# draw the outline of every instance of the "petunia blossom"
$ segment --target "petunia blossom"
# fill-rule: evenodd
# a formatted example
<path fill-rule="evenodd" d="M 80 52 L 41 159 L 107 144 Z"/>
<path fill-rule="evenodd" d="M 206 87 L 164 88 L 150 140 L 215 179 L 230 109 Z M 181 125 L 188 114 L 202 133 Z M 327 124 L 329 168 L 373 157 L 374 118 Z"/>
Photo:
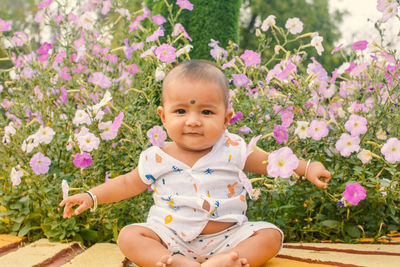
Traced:
<path fill-rule="evenodd" d="M 52 0 L 43 0 L 38 4 L 38 8 L 41 9 L 45 8 L 49 6 L 50 6 L 50 4 L 54 1 Z"/>
<path fill-rule="evenodd" d="M 159 147 L 163 146 L 165 141 L 167 137 L 167 135 L 166 133 L 161 126 L 155 126 L 153 127 L 147 131 L 147 135 L 149 139 L 151 144 L 155 146 L 159 146 Z"/>
<path fill-rule="evenodd" d="M 68 197 L 69 187 L 69 186 L 66 180 L 63 179 L 62 182 L 61 186 L 62 190 L 63 198 L 64 199 Z"/>
<path fill-rule="evenodd" d="M 183 9 L 190 10 L 190 11 L 193 10 L 193 5 L 190 1 L 186 0 L 177 0 L 176 4 L 181 8 Z"/>
<path fill-rule="evenodd" d="M 276 140 L 277 144 L 280 144 L 288 141 L 288 129 L 285 127 L 284 126 L 275 124 L 274 126 L 273 133 Z"/>
<path fill-rule="evenodd" d="M 105 75 L 103 73 L 99 72 L 95 72 L 89 77 L 88 81 L 94 84 L 99 86 L 104 89 L 109 88 L 112 84 L 111 80 Z"/>
<path fill-rule="evenodd" d="M 11 22 L 2 20 L 1 18 L 0 20 L 0 32 L 6 31 L 10 30 L 11 26 Z"/>
<path fill-rule="evenodd" d="M 307 128 L 309 127 L 309 123 L 306 121 L 297 121 L 297 126 L 294 133 L 298 135 L 300 139 L 304 139 L 308 137 L 309 137 L 307 133 Z"/>
<path fill-rule="evenodd" d="M 11 169 L 10 178 L 13 185 L 14 186 L 18 186 L 21 182 L 21 178 L 24 174 L 24 172 L 20 169 L 20 165 L 16 165 L 18 166 L 14 167 Z"/>
<path fill-rule="evenodd" d="M 389 138 L 386 143 L 382 146 L 381 151 L 381 153 L 385 156 L 385 160 L 391 163 L 396 163 L 394 162 L 400 161 L 400 140 L 394 137 L 390 138 Z"/>
<path fill-rule="evenodd" d="M 248 193 L 250 198 L 253 200 L 254 200 L 253 193 L 253 189 L 252 184 L 250 180 L 244 172 L 240 170 L 239 173 L 239 179 L 245 189 Z"/>
<path fill-rule="evenodd" d="M 124 117 L 124 113 L 122 112 L 120 112 L 114 119 L 113 124 L 112 122 L 111 130 L 114 131 L 118 131 L 118 130 L 120 127 L 122 123 L 122 121 Z"/>
<path fill-rule="evenodd" d="M 89 132 L 88 132 L 84 135 L 80 135 L 77 139 L 79 146 L 79 147 L 82 151 L 89 152 L 93 151 L 94 149 L 98 149 L 98 146 L 100 142 L 100 139 L 93 134 Z"/>
<path fill-rule="evenodd" d="M 263 136 L 261 135 L 257 135 L 259 136 L 253 136 L 249 142 L 246 147 L 246 158 L 254 151 L 255 151 L 257 147 L 257 143 L 259 139 Z"/>
<path fill-rule="evenodd" d="M 52 141 L 54 134 L 55 136 L 55 132 L 52 128 L 48 127 L 44 127 L 42 125 L 36 133 L 35 136 L 37 142 L 40 143 L 48 144 Z"/>
<path fill-rule="evenodd" d="M 246 75 L 247 74 L 232 74 L 233 82 L 237 87 L 243 86 L 245 87 L 252 84 L 251 79 L 250 81 Z"/>
<path fill-rule="evenodd" d="M 45 156 L 40 152 L 37 152 L 31 159 L 29 163 L 34 173 L 38 175 L 41 174 L 45 174 L 49 171 L 49 167 L 51 163 L 51 159 Z"/>
<path fill-rule="evenodd" d="M 74 157 L 73 164 L 78 168 L 84 168 L 92 165 L 93 161 L 89 153 L 79 153 L 75 154 L 75 159 Z"/>
<path fill-rule="evenodd" d="M 362 40 L 360 41 L 355 42 L 352 44 L 352 48 L 355 50 L 361 50 L 361 51 L 366 49 L 368 44 L 368 41 L 364 40 Z"/>
<path fill-rule="evenodd" d="M 328 135 L 329 131 L 327 126 L 325 122 L 320 120 L 313 120 L 307 130 L 307 134 L 315 140 L 319 141 L 320 140 Z"/>
<path fill-rule="evenodd" d="M 260 64 L 261 60 L 260 59 L 260 55 L 252 50 L 245 50 L 245 52 L 239 57 L 243 59 L 246 66 L 251 66 L 256 67 Z"/>
<path fill-rule="evenodd" d="M 352 114 L 349 118 L 347 122 L 345 124 L 345 129 L 349 131 L 350 132 L 352 136 L 358 136 L 361 134 L 362 134 L 366 133 L 367 129 L 367 121 L 364 117 L 356 115 L 357 114 Z"/>
<path fill-rule="evenodd" d="M 299 161 L 297 157 L 293 153 L 291 149 L 287 147 L 283 147 L 278 150 L 276 150 L 269 154 L 268 159 L 267 171 L 269 176 L 276 177 L 288 178 L 292 175 L 294 170 L 298 167 Z"/>
<path fill-rule="evenodd" d="M 174 61 L 176 57 L 176 52 L 175 54 L 176 49 L 173 47 L 165 43 L 155 48 L 154 53 L 159 60 L 166 63 L 170 63 Z"/>
<path fill-rule="evenodd" d="M 295 17 L 293 18 L 289 18 L 286 23 L 285 26 L 289 31 L 292 34 L 296 34 L 302 32 L 303 28 L 303 24 L 300 20 L 299 18 Z"/>
<path fill-rule="evenodd" d="M 116 131 L 112 130 L 112 121 L 109 121 L 105 122 L 101 122 L 98 124 L 98 128 L 104 132 L 100 133 L 100 137 L 104 140 L 111 140 L 115 138 L 117 136 L 118 132 L 119 131 Z"/>
<path fill-rule="evenodd" d="M 82 110 L 78 109 L 80 110 L 77 110 L 74 117 L 72 122 L 73 124 L 78 126 L 78 125 L 86 123 L 86 124 L 90 125 L 91 123 L 91 121 L 89 115 L 85 112 L 87 111 Z"/>
<path fill-rule="evenodd" d="M 276 24 L 275 20 L 276 18 L 277 17 L 273 15 L 269 15 L 263 22 L 261 28 L 263 32 L 264 30 L 264 32 L 268 30 L 268 29 Z"/>
<path fill-rule="evenodd" d="M 23 46 L 28 39 L 28 38 L 24 32 L 15 32 L 14 36 L 12 38 L 12 43 L 17 46 Z"/>
<path fill-rule="evenodd" d="M 162 15 L 158 14 L 159 15 L 156 15 L 152 17 L 152 21 L 157 25 L 161 25 L 165 23 L 166 21 L 166 20 Z"/>
<path fill-rule="evenodd" d="M 360 147 L 359 144 L 361 139 L 357 136 L 352 136 L 346 133 L 343 133 L 338 140 L 335 145 L 336 149 L 340 152 L 341 155 L 345 157 L 350 156 L 351 153 L 359 151 Z"/>
<path fill-rule="evenodd" d="M 357 156 L 362 162 L 364 164 L 368 163 L 372 158 L 372 154 L 371 151 L 364 149 L 362 149 L 357 155 Z"/>
<path fill-rule="evenodd" d="M 366 198 L 366 192 L 365 188 L 360 185 L 358 182 L 346 185 L 345 191 L 343 192 L 343 196 L 346 201 L 353 205 L 357 205 L 360 201 Z"/>

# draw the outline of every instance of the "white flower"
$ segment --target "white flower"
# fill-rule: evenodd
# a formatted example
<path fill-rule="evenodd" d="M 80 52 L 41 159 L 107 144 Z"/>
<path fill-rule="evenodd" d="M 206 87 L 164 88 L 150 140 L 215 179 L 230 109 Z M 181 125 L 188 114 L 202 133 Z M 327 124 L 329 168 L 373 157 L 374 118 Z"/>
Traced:
<path fill-rule="evenodd" d="M 161 70 L 161 69 L 157 67 L 156 72 L 155 70 L 155 75 L 156 81 L 162 81 L 165 77 L 166 76 L 165 72 Z"/>
<path fill-rule="evenodd" d="M 49 144 L 52 140 L 55 133 L 53 129 L 49 127 L 46 127 L 40 126 L 39 130 L 36 132 L 35 136 L 38 142 L 41 143 Z"/>
<path fill-rule="evenodd" d="M 4 129 L 3 143 L 7 144 L 8 143 L 11 141 L 10 138 L 10 136 L 14 135 L 16 132 L 15 128 L 14 127 L 14 123 L 12 122 L 10 122 Z"/>
<path fill-rule="evenodd" d="M 10 178 L 13 185 L 13 186 L 17 186 L 19 185 L 21 181 L 21 177 L 25 174 L 24 173 L 21 169 L 20 171 L 20 165 L 16 165 L 18 166 L 12 168 L 11 171 Z"/>
<path fill-rule="evenodd" d="M 372 158 L 372 154 L 371 151 L 364 149 L 362 149 L 357 155 L 357 156 L 362 162 L 364 164 L 368 163 Z"/>
<path fill-rule="evenodd" d="M 62 180 L 62 186 L 61 184 L 62 188 L 63 198 L 64 199 L 68 197 L 69 186 L 66 180 Z"/>
<path fill-rule="evenodd" d="M 89 106 L 88 109 L 89 110 L 93 112 L 93 114 L 98 114 L 99 110 L 104 106 L 108 104 L 107 103 L 111 101 L 112 99 L 111 93 L 107 90 L 103 97 L 101 101 L 96 104 L 92 106 Z"/>
<path fill-rule="evenodd" d="M 276 16 L 272 15 L 269 15 L 263 22 L 261 27 L 262 31 L 266 32 L 269 28 L 270 27 L 271 27 L 277 23 L 275 22 Z"/>
<path fill-rule="evenodd" d="M 102 110 L 99 110 L 96 115 L 94 119 L 98 121 L 101 121 L 103 118 L 105 114 Z"/>
<path fill-rule="evenodd" d="M 89 12 L 85 12 L 84 14 L 79 17 L 78 25 L 86 30 L 88 30 L 92 29 L 95 21 L 96 20 L 95 17 L 94 13 Z"/>
<path fill-rule="evenodd" d="M 185 46 L 177 51 L 176 50 L 176 55 L 177 57 L 181 56 L 181 55 L 186 53 L 188 54 L 193 47 L 192 45 L 187 45 Z"/>
<path fill-rule="evenodd" d="M 300 20 L 299 18 L 295 17 L 293 18 L 289 18 L 286 23 L 285 26 L 289 31 L 292 34 L 296 34 L 302 32 L 303 28 L 303 24 Z"/>
<path fill-rule="evenodd" d="M 295 134 L 297 134 L 298 135 L 300 139 L 304 139 L 308 137 L 309 137 L 307 133 L 307 128 L 309 127 L 309 123 L 305 121 L 297 121 L 297 128 L 295 130 Z"/>
<path fill-rule="evenodd" d="M 79 136 L 78 139 L 78 143 L 81 150 L 86 152 L 90 152 L 94 149 L 97 149 L 100 142 L 100 139 L 93 134 L 89 132 L 85 135 Z"/>
<path fill-rule="evenodd" d="M 384 130 L 383 131 L 381 127 L 376 134 L 377 138 L 380 140 L 386 140 L 387 138 L 387 136 Z"/>
<path fill-rule="evenodd" d="M 91 121 L 89 115 L 83 110 L 77 110 L 74 117 L 73 122 L 74 125 L 78 125 L 86 123 L 86 124 L 90 125 L 91 123 Z"/>
<path fill-rule="evenodd" d="M 322 45 L 323 37 L 321 36 L 316 32 L 317 33 L 314 33 L 311 41 L 311 45 L 315 47 L 317 51 L 318 55 L 321 55 L 324 50 L 323 46 Z"/>
<path fill-rule="evenodd" d="M 75 144 L 72 139 L 70 135 L 69 138 L 67 142 L 67 146 L 66 147 L 67 151 L 70 151 Z"/>
<path fill-rule="evenodd" d="M 109 121 L 105 122 L 100 122 L 98 125 L 98 126 L 100 130 L 104 130 L 100 135 L 100 137 L 104 140 L 110 140 L 114 139 L 117 135 L 118 131 L 113 131 L 112 128 L 112 121 Z"/>
<path fill-rule="evenodd" d="M 337 72 L 338 76 L 339 75 L 343 74 L 347 68 L 348 69 L 350 67 L 350 63 L 348 62 L 343 63 L 338 69 Z"/>
<path fill-rule="evenodd" d="M 26 153 L 30 153 L 33 149 L 39 145 L 39 141 L 36 135 L 36 133 L 31 135 L 26 139 L 24 140 L 21 146 L 21 150 Z"/>

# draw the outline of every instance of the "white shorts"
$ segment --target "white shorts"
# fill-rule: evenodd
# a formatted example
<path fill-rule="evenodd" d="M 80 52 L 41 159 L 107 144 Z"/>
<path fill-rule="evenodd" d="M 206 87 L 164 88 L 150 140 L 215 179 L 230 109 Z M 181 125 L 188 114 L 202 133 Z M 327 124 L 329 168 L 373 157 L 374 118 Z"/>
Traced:
<path fill-rule="evenodd" d="M 162 224 L 137 223 L 132 225 L 144 226 L 155 232 L 166 245 L 171 252 L 180 253 L 199 262 L 203 262 L 214 255 L 228 250 L 238 245 L 242 241 L 250 237 L 257 231 L 263 229 L 276 229 L 282 234 L 281 248 L 283 244 L 284 234 L 278 227 L 271 223 L 259 221 L 260 222 L 244 222 L 242 225 L 236 224 L 220 232 L 212 234 L 200 235 L 193 240 L 188 242 L 183 240 L 172 230 Z"/>

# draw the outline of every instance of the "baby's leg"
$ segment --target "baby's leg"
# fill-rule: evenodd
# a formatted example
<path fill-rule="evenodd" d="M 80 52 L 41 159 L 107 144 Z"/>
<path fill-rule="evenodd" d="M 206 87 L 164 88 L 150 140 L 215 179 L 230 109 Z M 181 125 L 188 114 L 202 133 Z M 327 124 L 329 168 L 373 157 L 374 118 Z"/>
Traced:
<path fill-rule="evenodd" d="M 159 236 L 150 229 L 142 226 L 134 225 L 128 225 L 121 230 L 118 239 L 118 243 L 119 247 L 125 256 L 134 263 L 142 267 L 151 266 L 151 267 L 158 266 L 162 267 L 167 266 L 198 266 L 200 264 L 191 259 L 181 255 L 172 255 L 172 254 L 163 243 Z"/>
<path fill-rule="evenodd" d="M 282 236 L 280 232 L 276 229 L 270 228 L 257 230 L 253 235 L 239 243 L 238 245 L 230 250 L 231 251 L 237 252 L 240 257 L 246 259 L 248 264 L 253 267 L 254 266 L 260 266 L 275 256 L 278 252 L 281 246 L 282 240 Z"/>

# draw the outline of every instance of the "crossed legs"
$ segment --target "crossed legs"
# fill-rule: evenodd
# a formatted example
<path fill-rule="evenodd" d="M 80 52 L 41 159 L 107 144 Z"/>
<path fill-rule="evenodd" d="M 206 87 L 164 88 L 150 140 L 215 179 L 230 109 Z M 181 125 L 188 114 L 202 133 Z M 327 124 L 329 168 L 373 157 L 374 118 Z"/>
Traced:
<path fill-rule="evenodd" d="M 166 246 L 156 233 L 146 227 L 135 225 L 130 225 L 123 228 L 120 233 L 118 239 L 118 245 L 125 256 L 130 260 L 141 267 L 168 267 L 177 267 L 181 266 L 190 267 L 237 267 L 260 266 L 267 261 L 276 255 L 281 245 L 282 236 L 278 230 L 272 229 L 261 229 L 248 238 L 244 240 L 230 250 L 222 253 L 217 254 L 205 262 L 201 264 L 188 257 L 178 254 L 174 255 L 168 250 Z"/>

